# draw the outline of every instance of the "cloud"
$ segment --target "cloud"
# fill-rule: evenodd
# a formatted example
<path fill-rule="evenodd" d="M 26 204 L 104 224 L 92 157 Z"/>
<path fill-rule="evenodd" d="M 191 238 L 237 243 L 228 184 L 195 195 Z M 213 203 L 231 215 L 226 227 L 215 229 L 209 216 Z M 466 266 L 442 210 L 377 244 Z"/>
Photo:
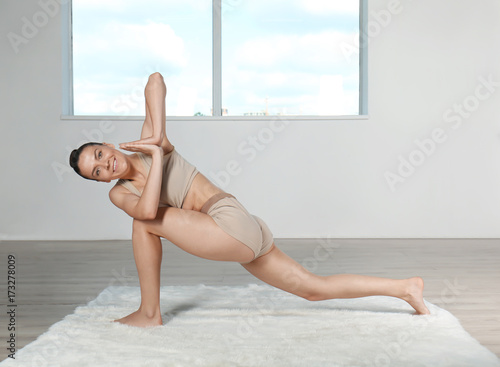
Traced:
<path fill-rule="evenodd" d="M 128 12 L 133 14 L 137 14 L 145 9 L 152 14 L 156 15 L 160 12 L 165 11 L 192 10 L 205 11 L 212 8 L 212 0 L 184 0 L 181 2 L 177 0 L 149 0 L 146 4 L 132 0 L 73 0 L 73 8 L 79 10 L 102 11 L 109 11 L 123 13 Z"/>
<path fill-rule="evenodd" d="M 146 62 L 146 64 L 167 64 L 173 67 L 182 67 L 188 62 L 183 39 L 175 34 L 172 28 L 167 24 L 161 24 L 150 21 L 145 24 L 125 24 L 114 21 L 105 24 L 92 32 L 83 35 L 76 33 L 74 37 L 74 53 L 79 58 L 95 60 L 96 58 L 121 64 Z M 96 37 L 96 34 L 102 34 L 106 37 Z"/>
<path fill-rule="evenodd" d="M 358 113 L 358 93 L 359 65 L 357 60 L 346 60 L 340 48 L 340 43 L 352 40 L 354 33 L 330 30 L 313 34 L 295 35 L 279 35 L 267 37 L 256 37 L 245 42 L 236 49 L 233 60 L 228 54 L 222 65 L 228 65 L 223 71 L 223 102 L 231 115 L 265 110 L 266 97 L 268 97 L 268 106 L 270 114 L 281 113 L 319 115 L 345 115 Z"/>
<path fill-rule="evenodd" d="M 240 67 L 255 67 L 259 68 L 270 67 L 274 69 L 292 69 L 313 70 L 317 73 L 328 73 L 334 68 L 345 67 L 350 65 L 357 64 L 357 60 L 350 62 L 345 57 L 341 50 L 340 45 L 346 42 L 351 42 L 355 38 L 357 33 L 347 33 L 336 31 L 325 31 L 320 33 L 300 35 L 279 35 L 267 37 L 261 37 L 252 39 L 245 42 L 236 50 L 233 62 Z"/>
<path fill-rule="evenodd" d="M 326 15 L 327 14 L 358 14 L 359 10 L 359 0 L 298 0 L 299 6 L 309 13 L 316 14 Z"/>
<path fill-rule="evenodd" d="M 235 53 L 235 62 L 239 65 L 251 65 L 261 67 L 266 67 L 274 65 L 284 59 L 288 55 L 293 52 L 293 41 L 292 37 L 279 35 L 271 38 L 260 38 L 247 41 L 238 48 Z"/>
<path fill-rule="evenodd" d="M 161 24 L 150 21 L 145 25 L 124 25 L 116 24 L 113 28 L 113 37 L 117 47 L 136 55 L 146 53 L 152 55 L 154 60 L 165 62 L 181 67 L 186 65 L 187 59 L 183 39 L 175 34 L 174 30 L 167 24 Z"/>
<path fill-rule="evenodd" d="M 346 115 L 358 113 L 358 103 L 357 74 L 348 75 L 330 74 L 321 75 L 297 71 L 288 73 L 274 72 L 264 70 L 236 70 L 223 82 L 223 104 L 229 111 L 230 116 L 251 112 L 261 112 L 265 110 L 267 97 L 269 112 L 271 114 L 282 113 L 316 115 Z"/>
<path fill-rule="evenodd" d="M 135 77 L 121 78 L 111 83 L 106 82 L 103 78 L 96 77 L 88 79 L 80 78 L 74 82 L 74 104 L 75 114 L 87 114 L 106 115 L 110 114 L 117 115 L 144 115 L 144 87 L 146 80 L 143 78 L 133 78 Z"/>

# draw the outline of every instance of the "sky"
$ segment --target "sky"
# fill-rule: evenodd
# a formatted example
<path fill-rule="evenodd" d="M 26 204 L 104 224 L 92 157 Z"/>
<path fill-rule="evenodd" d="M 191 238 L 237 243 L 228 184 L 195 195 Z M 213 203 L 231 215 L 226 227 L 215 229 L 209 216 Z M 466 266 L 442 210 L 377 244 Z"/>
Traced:
<path fill-rule="evenodd" d="M 359 31 L 358 19 L 359 1 L 345 0 L 222 0 L 222 105 L 229 115 L 263 114 L 308 115 L 358 115 L 359 62 L 357 57 L 347 57 L 342 51 L 342 44 L 355 46 Z M 145 115 L 144 87 L 150 74 L 157 71 L 163 75 L 167 88 L 167 116 L 211 115 L 212 97 L 212 0 L 148 0 L 141 2 L 126 0 L 73 0 L 73 41 L 74 107 L 76 115 Z"/>

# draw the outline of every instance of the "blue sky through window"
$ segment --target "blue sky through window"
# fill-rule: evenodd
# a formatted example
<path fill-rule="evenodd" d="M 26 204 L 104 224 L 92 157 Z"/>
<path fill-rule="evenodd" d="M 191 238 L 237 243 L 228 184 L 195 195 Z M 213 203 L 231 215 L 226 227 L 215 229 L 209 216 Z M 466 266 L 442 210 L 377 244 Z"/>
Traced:
<path fill-rule="evenodd" d="M 318 115 L 341 114 L 358 114 L 359 62 L 356 57 L 346 57 L 342 52 L 341 43 L 355 45 L 359 32 L 359 1 L 285 0 L 222 0 L 222 105 L 229 115 L 264 114 Z M 151 0 L 140 2 L 128 0 L 73 0 L 73 57 L 75 114 L 122 115 L 144 115 L 144 88 L 148 75 L 156 70 L 162 73 L 167 85 L 167 115 L 191 116 L 197 113 L 211 115 L 212 97 L 212 0 Z"/>

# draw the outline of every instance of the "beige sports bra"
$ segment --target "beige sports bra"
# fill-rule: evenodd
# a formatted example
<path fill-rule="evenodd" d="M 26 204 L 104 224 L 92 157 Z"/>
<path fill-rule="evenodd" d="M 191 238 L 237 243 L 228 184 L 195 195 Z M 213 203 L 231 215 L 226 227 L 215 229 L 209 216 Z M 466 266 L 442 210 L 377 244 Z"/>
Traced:
<path fill-rule="evenodd" d="M 196 167 L 183 158 L 175 148 L 163 157 L 163 172 L 159 206 L 169 206 L 182 208 L 183 202 L 196 175 L 199 172 Z M 136 195 L 141 197 L 142 193 L 132 184 L 131 180 L 121 179 L 116 183 L 123 186 Z M 136 153 L 139 157 L 149 174 L 152 162 L 152 157 L 143 153 Z"/>

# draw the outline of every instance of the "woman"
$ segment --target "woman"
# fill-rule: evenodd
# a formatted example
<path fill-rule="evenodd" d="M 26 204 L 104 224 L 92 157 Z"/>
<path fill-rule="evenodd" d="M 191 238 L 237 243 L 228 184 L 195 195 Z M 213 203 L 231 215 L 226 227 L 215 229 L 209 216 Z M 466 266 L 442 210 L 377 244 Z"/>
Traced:
<path fill-rule="evenodd" d="M 416 314 L 430 314 L 423 300 L 423 281 L 419 276 L 400 280 L 349 274 L 319 276 L 310 272 L 280 250 L 274 243 L 271 231 L 259 217 L 250 214 L 235 197 L 216 186 L 180 155 L 168 139 L 165 130 L 166 117 L 165 108 L 166 88 L 161 74 L 155 73 L 150 76 L 145 89 L 146 113 L 140 140 L 121 144 L 119 148 L 136 153 L 131 155 L 124 154 L 108 143 L 87 143 L 71 153 L 70 164 L 83 178 L 106 182 L 119 179 L 109 193 L 110 200 L 118 207 L 134 218 L 132 239 L 134 256 L 138 272 L 141 292 L 141 303 L 138 310 L 127 316 L 115 321 L 141 327 L 161 325 L 160 296 L 160 271 L 162 255 L 161 237 L 165 238 L 182 249 L 196 256 L 212 260 L 238 262 L 254 276 L 273 286 L 311 301 L 339 298 L 353 298 L 377 295 L 392 296 L 406 301 L 416 310 Z"/>

